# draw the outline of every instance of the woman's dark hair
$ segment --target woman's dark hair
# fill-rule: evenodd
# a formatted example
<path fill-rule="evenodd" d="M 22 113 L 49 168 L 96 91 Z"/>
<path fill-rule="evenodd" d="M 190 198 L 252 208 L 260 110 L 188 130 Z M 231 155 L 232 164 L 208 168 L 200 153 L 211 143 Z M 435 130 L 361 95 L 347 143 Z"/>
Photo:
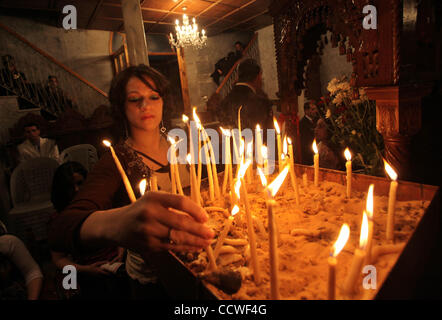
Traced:
<path fill-rule="evenodd" d="M 77 162 L 73 161 L 69 161 L 59 166 L 55 172 L 54 175 L 52 184 L 51 199 L 55 209 L 59 212 L 66 208 L 68 204 L 72 201 L 76 193 L 75 190 L 75 183 L 73 175 L 75 173 L 81 174 L 85 179 L 87 175 L 87 171 L 83 165 Z"/>
<path fill-rule="evenodd" d="M 163 98 L 163 113 L 165 108 L 169 108 L 170 100 L 169 82 L 162 74 L 155 69 L 143 64 L 139 64 L 141 65 L 129 67 L 117 74 L 112 80 L 109 95 L 109 99 L 114 117 L 115 123 L 119 127 L 122 122 L 126 128 L 129 128 L 125 112 L 126 92 L 127 84 L 132 77 L 135 77 L 142 81 L 146 86 L 155 91 Z M 155 88 L 144 78 L 146 77 L 151 79 L 155 86 Z M 124 127 L 120 129 L 124 130 Z"/>

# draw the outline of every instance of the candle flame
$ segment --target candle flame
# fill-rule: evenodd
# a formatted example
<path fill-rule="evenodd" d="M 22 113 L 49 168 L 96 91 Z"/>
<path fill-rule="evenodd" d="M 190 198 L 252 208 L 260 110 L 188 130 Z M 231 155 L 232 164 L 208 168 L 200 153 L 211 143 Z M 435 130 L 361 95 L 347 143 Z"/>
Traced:
<path fill-rule="evenodd" d="M 351 161 L 351 154 L 348 148 L 349 147 L 347 147 L 344 152 L 345 157 L 347 161 Z"/>
<path fill-rule="evenodd" d="M 234 185 L 234 190 L 236 195 L 239 200 L 240 198 L 240 193 L 241 181 L 240 179 L 236 179 L 236 181 Z"/>
<path fill-rule="evenodd" d="M 368 220 L 366 212 L 364 210 L 363 215 L 362 223 L 361 227 L 360 240 L 359 244 L 361 250 L 365 250 L 368 238 Z"/>
<path fill-rule="evenodd" d="M 273 198 L 275 196 L 285 179 L 289 171 L 290 166 L 288 164 L 283 170 L 267 188 L 270 192 Z"/>
<path fill-rule="evenodd" d="M 338 238 L 334 244 L 333 243 L 331 255 L 335 257 L 339 254 L 346 244 L 348 240 L 350 233 L 350 229 L 348 225 L 349 224 L 344 223 L 341 228 Z"/>
<path fill-rule="evenodd" d="M 371 184 L 368 191 L 366 205 L 366 211 L 368 215 L 368 219 L 372 220 L 373 218 L 374 205 L 373 203 L 374 185 L 375 184 Z"/>
<path fill-rule="evenodd" d="M 232 208 L 231 214 L 232 216 L 236 215 L 239 211 L 240 210 L 238 206 L 237 205 L 233 205 L 235 206 Z"/>
<path fill-rule="evenodd" d="M 280 129 L 277 121 L 276 118 L 273 118 L 274 125 L 275 129 L 277 132 L 277 134 L 280 134 Z"/>
<path fill-rule="evenodd" d="M 245 163 L 240 165 L 240 169 L 238 171 L 238 179 L 242 179 L 244 177 L 247 170 L 251 163 L 251 161 L 249 158 Z"/>
<path fill-rule="evenodd" d="M 107 140 L 103 140 L 102 142 L 105 146 L 110 147 L 111 145 L 111 143 Z"/>
<path fill-rule="evenodd" d="M 145 192 L 147 181 L 146 179 L 142 179 L 140 183 L 139 184 L 140 194 L 143 196 Z"/>
<path fill-rule="evenodd" d="M 395 181 L 396 179 L 397 181 L 397 174 L 394 169 L 390 166 L 386 160 L 384 158 L 384 166 L 387 173 L 391 179 Z"/>
<path fill-rule="evenodd" d="M 240 143 L 240 151 L 239 149 L 240 154 L 240 158 L 242 159 L 244 155 L 245 151 L 244 148 L 245 150 L 245 145 L 244 138 L 241 138 Z"/>
<path fill-rule="evenodd" d="M 290 138 L 288 136 L 287 138 L 288 144 L 291 145 L 292 145 L 292 142 Z"/>
<path fill-rule="evenodd" d="M 283 143 L 283 153 L 285 154 L 289 153 L 288 152 L 287 137 L 288 136 L 284 136 Z"/>
<path fill-rule="evenodd" d="M 182 121 L 185 123 L 187 123 L 189 119 L 184 113 L 182 116 Z"/>
<path fill-rule="evenodd" d="M 189 152 L 186 157 L 187 162 L 190 164 L 191 164 L 191 155 Z"/>
<path fill-rule="evenodd" d="M 261 130 L 260 127 L 260 125 L 258 123 L 256 126 L 256 130 Z"/>
<path fill-rule="evenodd" d="M 316 139 L 314 139 L 312 147 L 313 147 L 313 150 L 315 154 L 318 154 L 318 150 L 316 142 Z"/>
<path fill-rule="evenodd" d="M 263 158 L 266 159 L 268 158 L 268 150 L 266 146 L 264 145 L 262 146 L 261 147 L 261 153 Z"/>
<path fill-rule="evenodd" d="M 173 146 L 176 142 L 176 140 L 170 136 L 168 136 L 168 139 Z"/>
<path fill-rule="evenodd" d="M 198 124 L 200 124 L 200 120 L 196 112 L 196 107 L 194 107 L 193 110 L 193 115 L 194 121 Z"/>
<path fill-rule="evenodd" d="M 258 169 L 258 173 L 260 177 L 262 185 L 265 187 L 267 186 L 267 180 L 263 172 L 260 167 L 256 168 Z"/>
<path fill-rule="evenodd" d="M 224 129 L 221 127 L 219 127 L 223 135 L 230 136 L 231 136 L 230 130 Z"/>

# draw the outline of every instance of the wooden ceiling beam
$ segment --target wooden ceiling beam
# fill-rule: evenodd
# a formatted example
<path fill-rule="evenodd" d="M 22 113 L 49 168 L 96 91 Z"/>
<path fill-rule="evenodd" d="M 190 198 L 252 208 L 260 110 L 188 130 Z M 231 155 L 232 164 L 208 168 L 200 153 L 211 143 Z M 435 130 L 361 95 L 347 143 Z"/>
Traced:
<path fill-rule="evenodd" d="M 152 20 L 143 20 L 143 23 L 155 24 L 168 25 L 175 25 L 174 23 L 166 22 L 160 22 Z M 100 19 L 114 21 L 124 21 L 124 19 L 123 18 L 109 17 L 100 17 Z"/>
<path fill-rule="evenodd" d="M 256 2 L 256 0 L 251 0 L 253 1 L 250 1 L 240 7 L 237 8 L 226 14 L 220 18 L 219 18 L 213 22 L 205 26 L 205 28 L 207 28 L 216 23 L 222 20 L 223 20 L 228 17 L 235 13 Z"/>
<path fill-rule="evenodd" d="M 87 26 L 86 24 L 86 29 L 88 29 L 91 24 L 92 24 L 96 17 L 98 12 L 104 1 L 105 0 L 99 0 L 96 5 L 92 14 L 88 21 Z"/>
<path fill-rule="evenodd" d="M 180 0 L 170 9 L 168 13 L 166 13 L 163 17 L 158 20 L 157 24 L 159 24 L 165 19 L 166 19 L 172 12 L 173 14 L 176 9 L 177 8 L 187 0 Z M 155 25 L 151 27 L 151 30 L 155 28 L 156 25 Z"/>
<path fill-rule="evenodd" d="M 221 33 L 227 30 L 232 29 L 237 26 L 252 20 L 259 16 L 263 15 L 269 12 L 269 10 L 267 9 L 263 11 L 246 19 L 232 25 L 219 31 L 219 33 Z M 249 30 L 249 28 L 246 29 Z"/>

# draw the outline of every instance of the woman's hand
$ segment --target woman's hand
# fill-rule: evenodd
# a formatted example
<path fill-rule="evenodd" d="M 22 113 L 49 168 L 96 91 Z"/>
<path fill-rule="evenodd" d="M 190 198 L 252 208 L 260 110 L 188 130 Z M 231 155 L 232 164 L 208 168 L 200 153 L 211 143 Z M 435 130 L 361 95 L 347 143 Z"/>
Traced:
<path fill-rule="evenodd" d="M 195 251 L 205 247 L 210 244 L 214 235 L 213 231 L 204 224 L 208 219 L 207 213 L 199 206 L 187 197 L 163 192 L 149 192 L 127 208 L 126 212 L 118 217 L 120 227 L 120 231 L 118 235 L 119 242 L 123 247 L 132 248 L 140 253 L 144 251 L 174 250 L 181 251 Z"/>
<path fill-rule="evenodd" d="M 92 246 L 115 245 L 131 249 L 143 255 L 155 251 L 165 250 L 186 251 L 197 251 L 209 245 L 214 235 L 213 231 L 204 224 L 209 219 L 205 211 L 188 197 L 162 192 L 148 192 L 135 202 L 125 207 L 103 211 L 96 211 L 87 218 L 80 229 L 80 241 L 83 245 Z"/>
<path fill-rule="evenodd" d="M 109 260 L 109 264 L 112 264 L 116 262 L 122 262 L 123 260 L 126 249 L 122 247 L 118 247 L 117 250 L 117 254 L 110 262 Z"/>

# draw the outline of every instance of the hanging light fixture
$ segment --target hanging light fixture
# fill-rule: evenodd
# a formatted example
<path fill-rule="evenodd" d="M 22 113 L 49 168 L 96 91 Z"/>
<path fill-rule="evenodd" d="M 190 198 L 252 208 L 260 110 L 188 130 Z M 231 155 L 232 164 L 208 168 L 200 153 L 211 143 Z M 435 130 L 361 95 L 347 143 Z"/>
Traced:
<path fill-rule="evenodd" d="M 189 19 L 187 15 L 183 13 L 183 24 L 181 27 L 178 20 L 176 20 L 176 41 L 173 36 L 171 32 L 169 40 L 170 44 L 176 47 L 183 47 L 194 46 L 198 48 L 201 48 L 205 46 L 207 41 L 204 28 L 201 32 L 201 36 L 198 30 L 198 26 L 196 23 L 195 18 L 192 19 L 192 25 L 189 24 Z"/>

